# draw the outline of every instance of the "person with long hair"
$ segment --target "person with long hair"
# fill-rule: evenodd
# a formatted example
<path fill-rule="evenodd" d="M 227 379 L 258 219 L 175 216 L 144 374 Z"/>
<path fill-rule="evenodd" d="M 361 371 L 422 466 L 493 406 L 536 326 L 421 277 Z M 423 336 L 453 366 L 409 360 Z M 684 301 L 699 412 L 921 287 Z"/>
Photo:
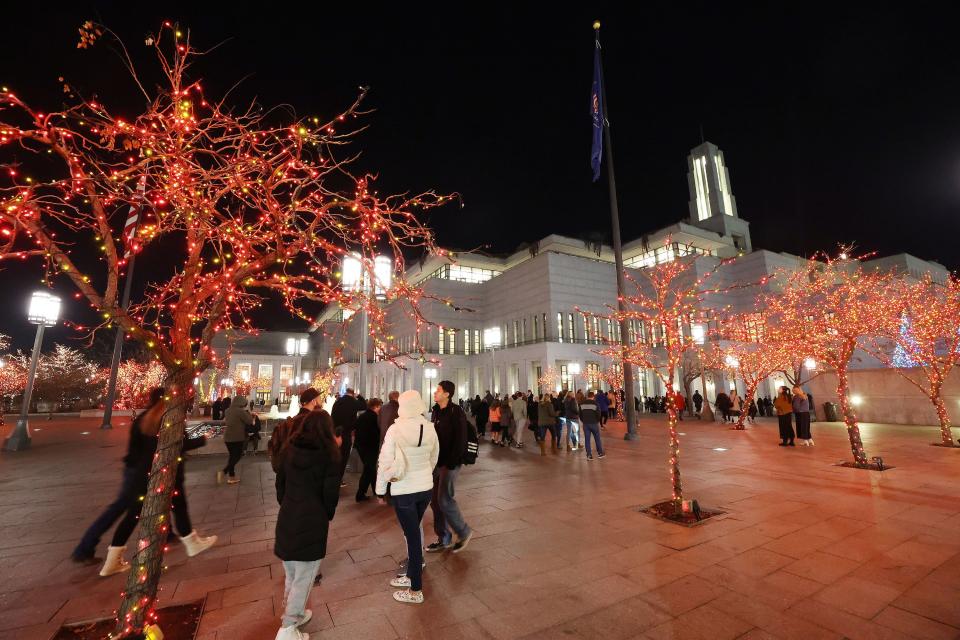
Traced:
<path fill-rule="evenodd" d="M 329 524 L 334 517 L 338 503 L 341 474 L 340 449 L 335 436 L 333 422 L 328 412 L 321 410 L 312 412 L 304 419 L 296 423 L 289 437 L 276 478 L 276 495 L 280 507 L 276 522 L 274 553 L 282 562 L 285 574 L 284 600 L 285 607 L 276 640 L 305 640 L 309 636 L 299 630 L 312 618 L 312 612 L 305 607 L 322 559 L 326 554 Z"/>
<path fill-rule="evenodd" d="M 405 573 L 391 580 L 390 585 L 401 589 L 393 594 L 394 599 L 402 603 L 419 604 L 424 600 L 422 587 L 423 555 L 421 520 L 433 496 L 434 482 L 434 469 L 440 461 L 440 445 L 434 424 L 424 416 L 426 406 L 418 391 L 412 390 L 400 394 L 398 417 L 387 433 L 379 453 L 376 492 L 379 503 L 385 506 L 388 482 L 392 503 L 407 544 L 407 560 Z"/>
<path fill-rule="evenodd" d="M 804 446 L 813 446 L 814 444 L 811 434 L 810 425 L 810 405 L 808 395 L 798 386 L 794 386 L 793 389 L 792 407 L 796 422 L 796 436 Z"/>
<path fill-rule="evenodd" d="M 131 425 L 127 454 L 124 458 L 123 478 L 120 492 L 116 500 L 108 506 L 87 530 L 71 555 L 74 562 L 87 565 L 98 564 L 100 559 L 93 556 L 101 537 L 117 520 L 122 518 L 115 531 L 100 573 L 103 578 L 130 569 L 130 564 L 122 558 L 128 539 L 135 529 L 143 506 L 142 498 L 147 491 L 150 473 L 158 443 L 158 437 L 167 408 L 162 387 L 151 390 L 148 408 L 134 419 Z M 184 485 L 184 464 L 182 460 L 177 468 L 172 504 L 174 524 L 189 557 L 199 554 L 215 544 L 218 536 L 202 537 L 194 530 L 189 516 Z M 183 452 L 202 447 L 207 442 L 204 437 L 184 439 Z"/>
<path fill-rule="evenodd" d="M 774 405 L 778 418 L 781 442 L 779 446 L 795 446 L 794 440 L 795 436 L 792 424 L 791 418 L 793 411 L 793 403 L 788 386 L 781 386 Z"/>
<path fill-rule="evenodd" d="M 514 424 L 514 416 L 509 398 L 505 398 L 501 401 L 500 412 L 500 437 L 498 443 L 501 447 L 505 447 L 511 442 L 511 429 Z"/>

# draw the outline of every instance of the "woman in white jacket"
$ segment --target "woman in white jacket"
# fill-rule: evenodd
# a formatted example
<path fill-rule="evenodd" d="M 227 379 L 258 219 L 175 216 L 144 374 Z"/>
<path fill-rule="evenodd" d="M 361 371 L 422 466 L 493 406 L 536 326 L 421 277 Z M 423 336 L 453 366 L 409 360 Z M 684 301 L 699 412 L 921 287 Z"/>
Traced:
<path fill-rule="evenodd" d="M 376 490 L 379 503 L 384 504 L 389 482 L 392 503 L 407 542 L 408 552 L 407 575 L 392 579 L 390 585 L 405 588 L 392 594 L 398 602 L 417 604 L 423 603 L 422 582 L 422 570 L 423 554 L 420 524 L 431 499 L 433 487 L 433 471 L 439 459 L 439 442 L 432 422 L 424 416 L 426 407 L 418 391 L 412 390 L 400 394 L 397 420 L 387 430 L 379 455 Z"/>

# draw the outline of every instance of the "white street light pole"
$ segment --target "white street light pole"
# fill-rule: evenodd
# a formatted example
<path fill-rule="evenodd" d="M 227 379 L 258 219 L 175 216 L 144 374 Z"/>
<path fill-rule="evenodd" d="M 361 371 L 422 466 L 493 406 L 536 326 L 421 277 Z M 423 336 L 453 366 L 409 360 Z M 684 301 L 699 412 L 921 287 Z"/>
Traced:
<path fill-rule="evenodd" d="M 3 450 L 8 451 L 18 451 L 28 448 L 31 443 L 28 420 L 29 411 L 45 326 L 51 327 L 56 325 L 59 317 L 61 302 L 60 298 L 43 291 L 33 293 L 30 303 L 28 314 L 28 321 L 38 326 L 33 350 L 26 388 L 23 395 L 21 413 L 14 430 L 4 443 Z"/>

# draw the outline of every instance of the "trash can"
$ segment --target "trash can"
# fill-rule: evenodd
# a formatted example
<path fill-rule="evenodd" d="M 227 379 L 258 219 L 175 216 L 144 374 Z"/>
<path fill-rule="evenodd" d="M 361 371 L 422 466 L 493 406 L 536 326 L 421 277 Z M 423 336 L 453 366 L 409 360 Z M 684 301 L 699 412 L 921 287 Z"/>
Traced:
<path fill-rule="evenodd" d="M 827 402 L 823 404 L 825 420 L 829 422 L 835 422 L 839 421 L 839 408 L 837 404 L 832 402 Z"/>

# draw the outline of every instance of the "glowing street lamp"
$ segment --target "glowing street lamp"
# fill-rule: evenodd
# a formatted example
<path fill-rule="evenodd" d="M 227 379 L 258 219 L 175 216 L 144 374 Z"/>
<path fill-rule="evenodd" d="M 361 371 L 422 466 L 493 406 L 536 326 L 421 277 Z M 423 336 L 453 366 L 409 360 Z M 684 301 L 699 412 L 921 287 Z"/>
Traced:
<path fill-rule="evenodd" d="M 576 392 L 576 378 L 581 372 L 581 367 L 580 363 L 576 362 L 572 362 L 567 364 L 567 372 L 571 375 L 572 379 L 572 391 Z"/>
<path fill-rule="evenodd" d="M 19 451 L 27 448 L 31 445 L 28 417 L 41 347 L 45 327 L 52 327 L 56 325 L 60 314 L 61 302 L 60 298 L 45 291 L 38 291 L 32 295 L 28 311 L 28 322 L 38 325 L 28 377 L 27 385 L 23 395 L 21 413 L 14 430 L 4 443 L 3 450 L 8 451 Z"/>
<path fill-rule="evenodd" d="M 373 260 L 373 283 L 369 282 L 367 269 L 365 269 L 361 255 L 357 253 L 353 253 L 344 257 L 341 267 L 341 284 L 345 292 L 362 292 L 366 298 L 372 294 L 374 301 L 386 299 L 387 291 L 392 287 L 392 277 L 394 266 L 393 260 L 387 256 L 376 256 Z M 356 387 L 359 393 L 366 394 L 363 388 L 368 345 L 369 319 L 366 303 L 363 303 L 361 311 L 362 315 L 361 320 L 360 353 Z"/>
<path fill-rule="evenodd" d="M 804 366 L 807 370 L 811 371 L 815 371 L 817 368 L 817 363 L 815 359 L 811 357 L 809 357 L 804 360 Z"/>

